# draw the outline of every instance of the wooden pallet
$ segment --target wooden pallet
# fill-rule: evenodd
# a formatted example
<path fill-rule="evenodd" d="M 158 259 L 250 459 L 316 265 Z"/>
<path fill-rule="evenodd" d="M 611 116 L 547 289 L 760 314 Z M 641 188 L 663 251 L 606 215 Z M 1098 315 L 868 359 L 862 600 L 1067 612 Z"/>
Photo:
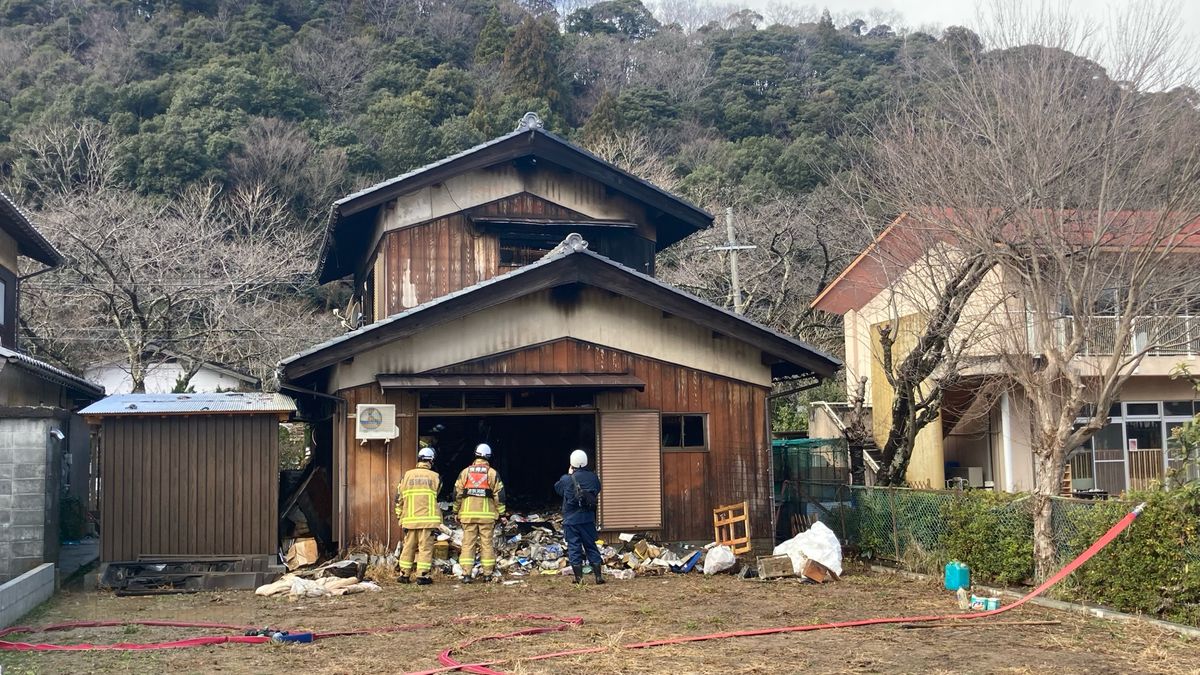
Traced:
<path fill-rule="evenodd" d="M 747 553 L 751 551 L 748 509 L 748 503 L 744 501 L 737 504 L 718 507 L 713 510 L 714 537 L 718 544 L 728 546 L 736 556 Z"/>

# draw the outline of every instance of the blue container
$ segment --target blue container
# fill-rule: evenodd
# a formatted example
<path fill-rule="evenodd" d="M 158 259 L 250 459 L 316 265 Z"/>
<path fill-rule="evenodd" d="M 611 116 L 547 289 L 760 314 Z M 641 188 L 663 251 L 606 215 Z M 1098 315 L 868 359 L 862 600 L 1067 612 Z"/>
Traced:
<path fill-rule="evenodd" d="M 951 561 L 945 566 L 944 581 L 944 585 L 947 590 L 956 591 L 961 588 L 970 588 L 970 573 L 967 565 L 958 561 Z"/>

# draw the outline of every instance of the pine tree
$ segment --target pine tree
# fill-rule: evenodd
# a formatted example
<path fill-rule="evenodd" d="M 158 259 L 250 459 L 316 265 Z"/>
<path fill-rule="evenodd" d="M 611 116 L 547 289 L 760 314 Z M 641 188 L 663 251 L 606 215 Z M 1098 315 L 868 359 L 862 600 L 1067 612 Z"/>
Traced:
<path fill-rule="evenodd" d="M 582 128 L 582 137 L 585 143 L 591 143 L 599 139 L 614 135 L 620 126 L 620 116 L 617 107 L 617 98 L 607 89 L 601 96 L 587 121 Z"/>
<path fill-rule="evenodd" d="M 506 49 L 509 43 L 510 38 L 508 29 L 503 23 L 498 12 L 493 8 L 480 34 L 474 55 L 474 61 L 477 65 L 486 66 L 493 66 L 499 64 L 504 58 Z"/>
<path fill-rule="evenodd" d="M 518 95 L 544 99 L 556 107 L 561 98 L 558 76 L 560 37 L 556 23 L 551 19 L 526 17 L 518 27 L 504 53 L 502 71 L 512 85 L 512 92 Z"/>

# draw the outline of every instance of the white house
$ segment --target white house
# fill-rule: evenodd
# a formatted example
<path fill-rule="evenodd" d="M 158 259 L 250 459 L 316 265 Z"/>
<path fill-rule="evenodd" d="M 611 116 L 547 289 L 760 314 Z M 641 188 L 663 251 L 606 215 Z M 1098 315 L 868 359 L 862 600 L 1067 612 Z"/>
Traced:
<path fill-rule="evenodd" d="M 238 391 L 257 390 L 261 383 L 258 378 L 222 365 L 204 362 L 188 382 L 189 387 L 197 393 L 224 391 Z M 148 366 L 145 384 L 145 393 L 172 393 L 180 378 L 188 369 L 187 360 L 176 353 L 164 352 L 159 360 Z M 107 395 L 131 393 L 133 388 L 132 380 L 127 364 L 114 361 L 92 365 L 84 371 L 87 380 L 103 387 Z"/>

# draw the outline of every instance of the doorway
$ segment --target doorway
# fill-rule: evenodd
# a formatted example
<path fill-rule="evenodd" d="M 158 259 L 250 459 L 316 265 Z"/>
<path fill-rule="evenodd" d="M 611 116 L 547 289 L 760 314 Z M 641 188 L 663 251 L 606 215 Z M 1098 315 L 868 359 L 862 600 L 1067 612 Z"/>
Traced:
<path fill-rule="evenodd" d="M 460 472 L 474 460 L 474 449 L 478 443 L 487 443 L 493 450 L 492 464 L 504 483 L 509 512 L 542 512 L 560 509 L 561 499 L 554 491 L 554 484 L 568 470 L 570 452 L 576 449 L 584 449 L 595 463 L 596 415 L 589 413 L 470 415 L 421 415 L 418 419 L 419 438 L 438 449 L 435 468 L 441 476 L 443 485 L 439 500 L 453 501 L 453 484 Z"/>

